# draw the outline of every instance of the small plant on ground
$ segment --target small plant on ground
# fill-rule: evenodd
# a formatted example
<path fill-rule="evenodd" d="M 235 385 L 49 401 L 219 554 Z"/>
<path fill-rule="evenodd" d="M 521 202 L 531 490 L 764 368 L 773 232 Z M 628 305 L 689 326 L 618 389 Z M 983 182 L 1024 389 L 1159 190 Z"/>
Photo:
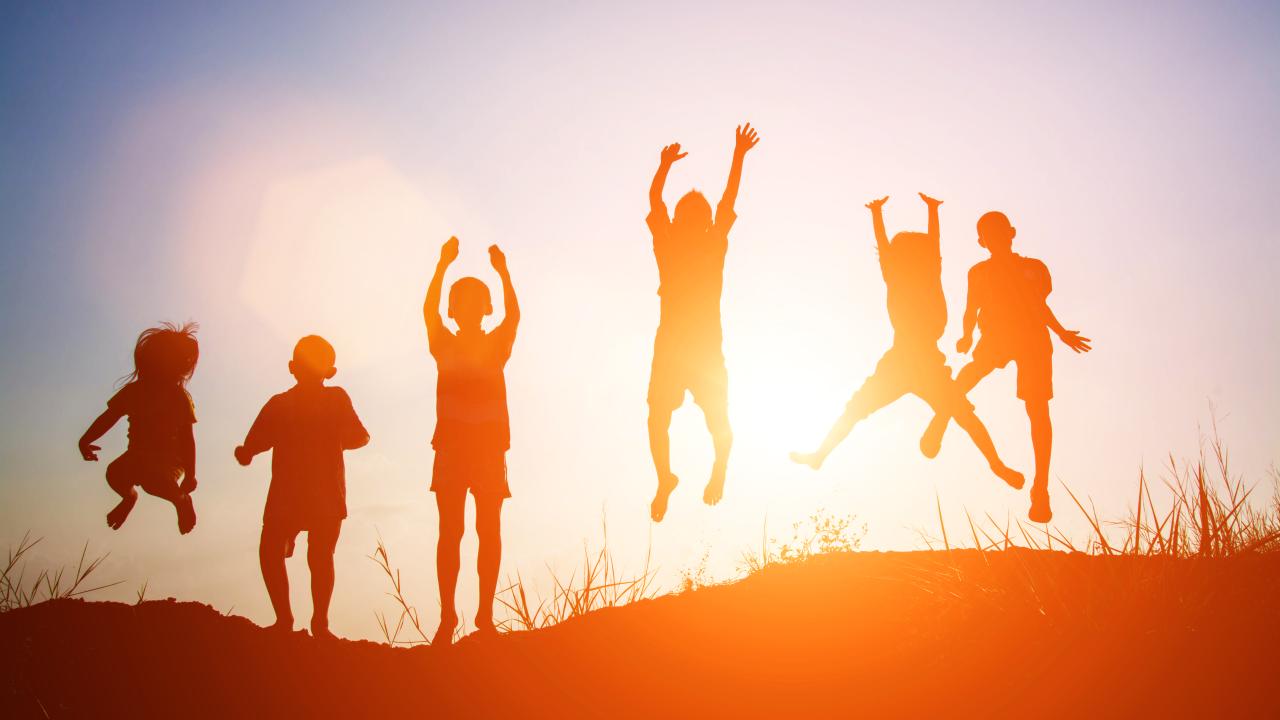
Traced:
<path fill-rule="evenodd" d="M 816 556 L 834 553 L 851 552 L 858 550 L 867 531 L 866 523 L 858 524 L 856 515 L 835 515 L 822 508 L 805 520 L 793 523 L 791 538 L 781 543 L 776 539 L 768 536 L 766 524 L 759 552 L 744 552 L 738 569 L 746 574 L 755 573 L 772 564 L 788 564 L 802 562 Z"/>
<path fill-rule="evenodd" d="M 50 599 L 76 598 L 114 586 L 120 582 L 91 586 L 88 580 L 108 556 L 108 554 L 89 559 L 87 541 L 73 572 L 68 573 L 68 568 L 62 567 L 55 570 L 41 570 L 32 577 L 28 577 L 26 556 L 41 542 L 42 538 L 31 539 L 28 531 L 16 546 L 9 549 L 6 563 L 0 571 L 0 612 L 27 607 Z"/>

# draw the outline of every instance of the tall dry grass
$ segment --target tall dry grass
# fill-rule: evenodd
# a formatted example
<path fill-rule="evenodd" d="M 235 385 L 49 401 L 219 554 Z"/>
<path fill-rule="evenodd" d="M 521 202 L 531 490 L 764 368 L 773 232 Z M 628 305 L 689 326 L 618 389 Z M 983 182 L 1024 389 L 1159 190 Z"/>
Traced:
<path fill-rule="evenodd" d="M 87 541 L 73 571 L 69 567 L 46 568 L 28 577 L 28 556 L 43 538 L 32 539 L 28 531 L 17 545 L 9 548 L 5 565 L 0 570 L 0 612 L 27 607 L 46 600 L 79 597 L 120 584 L 116 582 L 90 586 L 89 579 L 106 559 L 108 554 L 89 558 Z"/>

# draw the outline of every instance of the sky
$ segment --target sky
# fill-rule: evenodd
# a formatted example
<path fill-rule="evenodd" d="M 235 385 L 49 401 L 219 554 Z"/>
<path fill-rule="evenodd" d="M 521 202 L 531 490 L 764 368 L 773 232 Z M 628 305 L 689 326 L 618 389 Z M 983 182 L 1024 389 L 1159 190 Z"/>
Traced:
<path fill-rule="evenodd" d="M 91 555 L 109 553 L 99 578 L 122 583 L 97 597 L 129 599 L 146 583 L 147 596 L 199 600 L 266 624 L 272 619 L 255 554 L 270 469 L 265 457 L 242 469 L 231 456 L 263 402 L 292 383 L 285 364 L 298 337 L 318 332 L 336 346 L 338 372 L 373 440 L 347 457 L 349 516 L 338 548 L 333 630 L 344 637 L 379 637 L 374 611 L 392 612 L 384 576 L 368 557 L 381 537 L 423 616 L 438 612 L 433 560 L 437 518 L 429 484 L 436 375 L 421 320 L 421 300 L 443 240 L 457 234 L 463 251 L 448 280 L 472 273 L 496 287 L 485 249 L 497 242 L 507 253 L 523 316 L 507 378 L 512 429 L 503 570 L 549 592 L 551 571 L 568 577 L 586 548 L 607 542 L 621 571 L 638 573 L 649 556 L 665 589 L 701 568 L 713 578 L 733 578 L 742 554 L 818 510 L 866 523 L 865 549 L 907 550 L 938 534 L 938 506 L 950 528 L 974 517 L 1025 518 L 1028 500 L 991 477 L 978 453 L 954 427 L 932 462 L 915 449 L 930 411 L 908 397 L 859 425 L 819 474 L 787 461 L 788 450 L 812 449 L 892 341 L 866 201 L 886 194 L 889 232 L 925 228 L 920 190 L 942 199 L 943 277 L 951 318 L 941 345 L 955 368 L 967 268 L 984 258 L 973 225 L 984 211 L 1004 210 L 1019 230 L 1014 250 L 1043 260 L 1054 275 L 1050 304 L 1064 324 L 1094 339 L 1091 355 L 1054 352 L 1054 505 L 1063 533 L 1084 539 L 1087 528 L 1059 481 L 1115 520 L 1133 508 L 1140 468 L 1157 477 L 1168 459 L 1195 456 L 1215 421 L 1237 474 L 1270 498 L 1280 430 L 1280 314 L 1274 193 L 1280 181 L 1280 10 L 1270 3 L 867 3 L 651 3 L 609 9 L 594 3 L 486 4 L 225 3 L 202 9 L 156 3 L 38 4 L 6 8 L 0 28 L 0 345 L 0 543 L 42 536 L 31 567 L 73 562 L 87 541 Z M 735 444 L 725 501 L 711 509 L 700 502 L 712 448 L 692 402 L 673 421 L 673 466 L 683 480 L 661 525 L 647 518 L 655 480 L 647 449 L 645 395 L 658 310 L 657 275 L 646 225 L 647 191 L 662 145 L 679 141 L 689 153 L 667 182 L 668 204 L 691 187 L 718 199 L 729 167 L 735 125 L 750 120 L 763 139 L 747 157 L 725 271 L 723 319 Z M 179 538 L 171 507 L 145 496 L 119 532 L 102 520 L 115 501 L 99 465 L 81 462 L 74 444 L 130 367 L 135 336 L 160 320 L 200 322 L 201 361 L 190 387 L 198 413 L 198 527 Z M 969 395 L 1011 466 L 1031 469 L 1030 437 L 1011 368 L 992 376 Z M 460 609 L 475 613 L 474 533 L 464 541 Z M 305 558 L 289 561 L 296 616 L 309 617 Z M 123 425 L 104 438 L 104 461 L 124 450 Z"/>

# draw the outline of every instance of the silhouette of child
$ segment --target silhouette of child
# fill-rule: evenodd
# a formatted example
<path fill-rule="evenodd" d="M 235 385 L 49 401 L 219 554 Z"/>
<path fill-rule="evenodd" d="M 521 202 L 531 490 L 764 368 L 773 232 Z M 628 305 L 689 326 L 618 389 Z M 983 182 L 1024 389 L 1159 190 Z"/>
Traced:
<path fill-rule="evenodd" d="M 963 323 L 963 336 L 957 343 L 957 352 L 967 353 L 971 346 L 975 324 L 982 334 L 971 361 L 958 373 L 956 382 L 966 395 L 982 378 L 1012 361 L 1017 364 L 1017 396 L 1024 401 L 1030 421 L 1035 460 L 1035 474 L 1032 485 L 1029 518 L 1036 522 L 1048 522 L 1052 517 L 1047 486 L 1052 440 L 1049 401 L 1052 397 L 1052 343 L 1048 332 L 1051 328 L 1066 345 L 1078 353 L 1090 351 L 1091 339 L 1063 328 L 1046 303 L 1052 287 L 1049 271 L 1041 261 L 1021 256 L 1011 251 L 1016 230 L 1002 212 L 987 212 L 978 221 L 978 241 L 992 256 L 974 266 L 968 274 L 968 298 Z M 950 417 L 943 409 L 938 411 L 921 440 L 921 449 L 928 456 L 936 454 Z"/>
<path fill-rule="evenodd" d="M 713 219 L 711 207 L 701 192 L 691 191 L 679 200 L 671 220 L 661 194 L 672 163 L 686 156 L 677 142 L 663 148 L 650 191 L 650 212 L 647 218 L 659 271 L 660 322 L 655 339 L 648 399 L 648 429 L 651 452 L 658 478 L 657 491 L 650 507 L 653 521 L 663 520 L 670 495 L 679 482 L 670 469 L 669 428 L 673 412 L 682 405 L 687 390 L 703 411 L 715 450 L 713 469 L 702 499 L 710 506 L 721 500 L 733 437 L 728 415 L 727 374 L 723 353 L 720 308 L 728 233 L 736 218 L 734 210 L 745 154 L 758 143 L 758 134 L 749 124 L 737 127 L 734 152 L 727 184 Z"/>
<path fill-rule="evenodd" d="M 199 354 L 195 324 L 176 325 L 165 323 L 140 333 L 134 349 L 134 371 L 107 404 L 107 409 L 93 421 L 79 441 L 79 451 L 85 461 L 97 461 L 100 447 L 94 444 L 123 417 L 128 417 L 128 449 L 106 468 L 107 483 L 122 498 L 106 517 L 108 526 L 118 530 L 126 520 L 138 498 L 135 486 L 172 503 L 176 509 L 179 533 L 186 534 L 196 525 L 196 516 L 190 494 L 196 487 L 194 425 L 196 421 L 192 400 L 185 387 L 195 370 Z"/>
<path fill-rule="evenodd" d="M 343 518 L 347 516 L 343 451 L 364 447 L 370 438 L 353 408 L 349 395 L 341 387 L 324 385 L 336 373 L 334 348 L 323 338 L 313 335 L 299 339 L 287 368 L 297 381 L 292 388 L 269 399 L 257 416 L 242 445 L 235 448 L 235 459 L 246 467 L 257 454 L 272 450 L 271 480 L 264 512 L 259 551 L 261 573 L 277 620 L 270 629 L 286 632 L 292 631 L 294 619 L 290 605 L 285 559 L 292 556 L 297 535 L 306 530 L 313 605 L 311 632 L 315 638 L 330 639 L 328 612 L 334 585 L 334 556 Z"/>
<path fill-rule="evenodd" d="M 938 208 L 942 202 L 920 193 L 929 213 L 927 233 L 899 232 L 890 244 L 884 227 L 883 206 L 887 197 L 867 203 L 872 215 L 882 275 L 887 285 L 887 306 L 894 332 L 894 344 L 877 364 L 875 371 L 851 399 L 818 450 L 812 453 L 792 453 L 793 460 L 818 470 L 832 450 L 848 435 L 856 423 L 907 394 L 914 394 L 927 402 L 936 411 L 954 415 L 983 455 L 992 471 L 1005 482 L 1016 489 L 1022 487 L 1025 478 L 1001 461 L 986 429 L 952 378 L 944 355 L 936 346 L 946 327 L 947 311 L 941 280 L 940 236 Z"/>
<path fill-rule="evenodd" d="M 510 444 L 504 368 L 510 357 L 521 313 L 503 252 L 495 245 L 489 247 L 490 261 L 502 284 L 505 319 L 488 334 L 481 329 L 482 319 L 493 312 L 489 290 L 479 278 L 465 277 L 452 284 L 448 300 L 448 316 L 458 324 L 456 334 L 446 327 L 439 313 L 444 274 L 459 253 L 459 240 L 452 236 L 442 247 L 441 256 L 428 289 L 423 310 L 430 351 L 438 366 L 436 423 L 432 444 L 435 451 L 431 489 L 436 495 L 440 526 L 437 548 L 437 573 L 440 592 L 441 618 L 433 643 L 449 644 L 458 624 L 455 595 L 460 562 L 459 551 L 464 529 L 466 495 L 469 490 L 475 499 L 478 546 L 479 604 L 474 623 L 481 634 L 495 633 L 492 612 L 501 555 L 500 517 L 503 501 L 510 496 L 505 456 Z"/>

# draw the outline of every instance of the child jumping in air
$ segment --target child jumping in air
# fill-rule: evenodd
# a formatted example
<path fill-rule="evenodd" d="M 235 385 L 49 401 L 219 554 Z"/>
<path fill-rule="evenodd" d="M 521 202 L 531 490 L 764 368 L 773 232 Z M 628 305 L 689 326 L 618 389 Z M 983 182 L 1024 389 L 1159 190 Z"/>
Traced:
<path fill-rule="evenodd" d="M 475 619 L 477 631 L 485 635 L 496 633 L 492 613 L 501 555 L 500 513 L 505 499 L 510 497 L 505 456 L 510 444 L 504 368 L 510 357 L 521 313 L 503 252 L 495 245 L 489 247 L 490 261 L 503 287 L 504 319 L 488 334 L 481 329 L 482 320 L 494 312 L 488 287 L 476 277 L 463 277 L 450 286 L 447 315 L 457 323 L 457 333 L 449 331 L 439 313 L 444 275 L 459 253 L 459 240 L 452 236 L 442 247 L 440 258 L 429 286 L 423 309 L 430 350 L 438 369 L 435 433 L 432 442 L 435 453 L 431 489 L 435 493 L 440 525 L 437 549 L 437 570 L 442 618 L 432 643 L 449 645 L 459 622 L 454 599 L 460 564 L 459 551 L 464 529 L 466 496 L 469 490 L 475 501 L 478 544 L 479 605 Z"/>
<path fill-rule="evenodd" d="M 347 394 L 341 387 L 324 385 L 336 372 L 334 347 L 317 335 L 303 337 L 296 345 L 288 369 L 297 382 L 292 388 L 271 398 L 261 410 L 243 442 L 234 452 L 237 462 L 246 467 L 257 454 L 272 450 L 271 479 L 265 508 L 259 550 L 260 569 L 277 620 L 270 629 L 290 633 L 294 625 L 285 560 L 293 554 L 296 537 L 302 530 L 307 532 L 307 557 L 314 610 L 310 627 L 313 638 L 330 639 L 328 611 L 335 581 L 334 555 L 343 519 L 347 516 L 343 451 L 364 447 L 370 439 Z"/>
<path fill-rule="evenodd" d="M 882 272 L 887 288 L 887 306 L 894 333 L 894 344 L 878 363 L 873 374 L 854 395 L 818 450 L 812 453 L 791 453 L 793 461 L 818 469 L 832 450 L 847 436 L 856 423 L 907 394 L 914 394 L 927 402 L 936 412 L 948 412 L 965 429 L 996 475 L 1013 488 L 1020 489 L 1024 483 L 1023 476 L 1005 465 L 999 458 L 988 432 L 952 378 L 944 356 L 936 345 L 946 327 L 947 311 L 941 280 L 939 201 L 920 193 L 928 208 L 928 233 L 899 232 L 890 243 L 884 225 L 882 208 L 888 197 L 869 202 Z"/>
<path fill-rule="evenodd" d="M 672 415 L 682 404 L 687 390 L 702 409 L 714 444 L 715 457 L 710 480 L 704 491 L 704 503 L 715 506 L 722 498 L 733 437 L 728 415 L 727 374 L 723 353 L 720 307 L 729 231 L 735 220 L 734 204 L 738 193 L 745 154 L 759 142 L 757 132 L 748 124 L 737 128 L 733 157 L 727 185 L 713 217 L 710 205 L 701 193 L 692 190 L 679 200 L 670 219 L 662 196 L 666 178 L 673 163 L 686 156 L 678 143 L 664 147 L 649 193 L 651 210 L 647 218 L 659 271 L 660 321 L 655 340 L 648 396 L 648 429 L 651 452 L 658 479 L 657 490 L 651 505 L 651 517 L 656 523 L 665 517 L 669 496 L 678 484 L 678 477 L 670 471 L 669 430 Z"/>
<path fill-rule="evenodd" d="M 192 400 L 184 387 L 193 375 L 199 355 L 195 324 L 176 325 L 165 323 L 140 333 L 134 349 L 135 369 L 107 404 L 107 409 L 95 419 L 79 441 L 79 451 L 85 461 L 97 461 L 100 447 L 94 444 L 123 417 L 128 417 L 128 448 L 122 455 L 108 465 L 106 472 L 107 484 L 122 498 L 106 517 L 107 525 L 118 530 L 126 520 L 138 498 L 136 487 L 172 503 L 176 509 L 179 533 L 186 534 L 196 525 L 196 516 L 190 494 L 196 487 L 194 425 L 196 421 Z"/>
<path fill-rule="evenodd" d="M 988 212 L 977 221 L 978 243 L 990 252 L 991 257 L 975 265 L 968 274 L 968 299 L 963 321 L 963 335 L 956 346 L 959 353 L 967 353 L 972 345 L 975 325 L 982 333 L 971 362 L 960 370 L 955 381 L 965 395 L 984 377 L 1012 361 L 1017 364 L 1017 396 L 1024 401 L 1030 422 L 1035 461 L 1029 517 L 1034 522 L 1048 522 L 1052 517 L 1047 488 L 1052 441 L 1049 401 L 1052 397 L 1052 343 L 1048 331 L 1052 329 L 1061 341 L 1077 353 L 1090 351 L 1092 341 L 1075 331 L 1065 330 L 1046 303 L 1052 287 L 1049 269 L 1040 261 L 1013 253 L 1011 245 L 1017 231 L 1002 212 Z M 951 415 L 935 407 L 936 414 L 921 440 L 921 450 L 930 457 L 936 454 Z"/>

